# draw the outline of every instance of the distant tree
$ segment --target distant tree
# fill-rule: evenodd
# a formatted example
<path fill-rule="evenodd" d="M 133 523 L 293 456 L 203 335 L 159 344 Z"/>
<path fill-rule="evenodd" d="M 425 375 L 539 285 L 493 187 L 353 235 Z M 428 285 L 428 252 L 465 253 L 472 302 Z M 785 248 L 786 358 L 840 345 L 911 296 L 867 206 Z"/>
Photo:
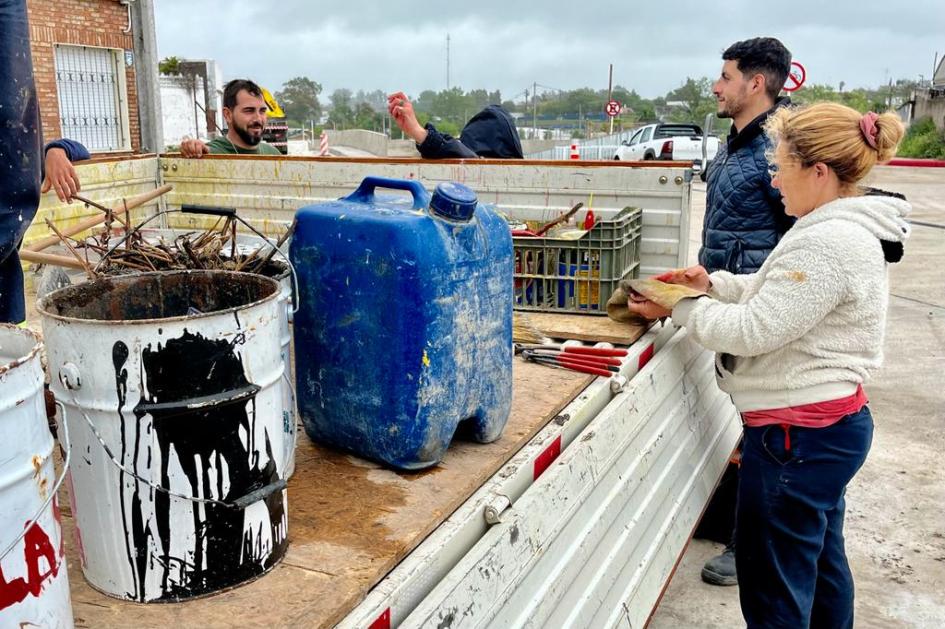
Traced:
<path fill-rule="evenodd" d="M 413 102 L 415 111 L 420 112 L 432 112 L 434 106 L 434 102 L 437 96 L 436 92 L 432 90 L 423 90 L 420 94 Z"/>
<path fill-rule="evenodd" d="M 717 111 L 717 105 L 712 90 L 712 80 L 706 77 L 695 79 L 687 77 L 686 82 L 678 88 L 669 92 L 664 99 L 668 102 L 675 102 L 681 105 L 669 110 L 667 117 L 671 122 L 691 122 L 699 124 L 704 120 L 707 114 Z"/>
<path fill-rule="evenodd" d="M 159 73 L 163 75 L 180 75 L 181 73 L 180 66 L 181 60 L 175 56 L 171 56 L 159 61 Z"/>
<path fill-rule="evenodd" d="M 307 77 L 296 77 L 283 84 L 283 89 L 275 94 L 275 98 L 285 112 L 287 119 L 300 123 L 319 120 L 321 113 L 321 107 L 318 97 L 322 90 L 321 85 Z"/>
<path fill-rule="evenodd" d="M 387 111 L 387 94 L 382 90 L 378 90 L 367 92 L 360 90 L 356 93 L 352 99 L 352 107 L 356 107 L 363 103 L 367 103 L 375 112 L 382 113 Z"/>
<path fill-rule="evenodd" d="M 466 120 L 478 111 L 471 97 L 466 94 L 460 86 L 438 92 L 433 101 L 432 114 L 445 120 L 461 126 L 465 124 Z"/>
<path fill-rule="evenodd" d="M 350 127 L 353 123 L 354 115 L 352 108 L 352 93 L 349 89 L 339 88 L 334 91 L 330 96 L 331 108 L 328 121 L 330 125 L 336 128 L 343 129 Z"/>
<path fill-rule="evenodd" d="M 352 128 L 365 129 L 376 131 L 380 131 L 383 127 L 383 115 L 375 110 L 368 102 L 361 102 L 356 107 L 353 112 Z"/>
<path fill-rule="evenodd" d="M 801 104 L 808 104 L 818 102 L 841 102 L 845 93 L 836 91 L 831 85 L 823 84 L 806 84 L 798 90 L 790 94 L 791 100 L 796 103 Z M 842 81 L 840 85 L 845 85 Z"/>

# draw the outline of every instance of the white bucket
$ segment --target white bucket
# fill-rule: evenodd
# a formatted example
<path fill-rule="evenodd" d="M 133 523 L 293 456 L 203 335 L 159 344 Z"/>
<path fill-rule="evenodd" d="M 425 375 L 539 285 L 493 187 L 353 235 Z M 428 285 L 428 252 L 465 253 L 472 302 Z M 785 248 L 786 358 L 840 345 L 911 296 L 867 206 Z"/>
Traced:
<path fill-rule="evenodd" d="M 295 290 L 293 284 L 293 276 L 288 264 L 275 260 L 274 264 L 284 265 L 284 270 L 278 274 L 270 275 L 280 283 L 280 299 L 284 304 L 286 315 L 280 322 L 280 350 L 284 365 L 282 386 L 283 396 L 283 427 L 286 434 L 286 463 L 285 476 L 287 480 L 294 474 L 295 466 L 295 452 L 297 444 L 298 418 L 294 388 L 294 380 L 291 368 L 291 363 L 293 359 L 291 324 L 295 307 L 294 300 Z"/>
<path fill-rule="evenodd" d="M 285 479 L 290 478 L 294 474 L 295 464 L 295 454 L 298 432 L 298 417 L 291 364 L 293 358 L 291 325 L 295 309 L 296 291 L 294 272 L 286 254 L 281 249 L 260 274 L 277 280 L 280 284 L 280 299 L 285 305 L 285 317 L 280 323 L 280 349 L 284 364 L 284 376 L 281 384 L 283 391 L 283 426 L 286 433 L 285 445 L 286 449 Z M 178 237 L 191 232 L 179 229 L 140 228 L 138 232 L 146 242 L 156 244 L 162 242 L 174 242 Z M 237 253 L 248 255 L 258 250 L 262 241 L 260 237 L 253 235 L 237 234 Z M 116 246 L 122 242 L 123 238 L 113 238 L 109 245 Z M 270 244 L 276 244 L 270 240 Z"/>
<path fill-rule="evenodd" d="M 282 361 L 280 349 L 280 321 L 286 316 L 277 281 L 257 275 L 219 271 L 178 271 L 107 278 L 56 291 L 39 302 L 54 390 L 64 406 L 76 457 L 71 471 L 75 500 L 75 521 L 84 575 L 92 586 L 112 596 L 143 602 L 181 600 L 215 592 L 255 578 L 272 568 L 284 555 L 288 543 L 285 481 L 286 449 L 282 410 Z"/>
<path fill-rule="evenodd" d="M 40 360 L 41 341 L 33 332 L 0 323 L 0 627 L 72 628 L 73 621 L 60 518 L 56 495 L 58 487 L 53 460 L 54 441 L 48 427 L 43 393 L 44 376 Z"/>

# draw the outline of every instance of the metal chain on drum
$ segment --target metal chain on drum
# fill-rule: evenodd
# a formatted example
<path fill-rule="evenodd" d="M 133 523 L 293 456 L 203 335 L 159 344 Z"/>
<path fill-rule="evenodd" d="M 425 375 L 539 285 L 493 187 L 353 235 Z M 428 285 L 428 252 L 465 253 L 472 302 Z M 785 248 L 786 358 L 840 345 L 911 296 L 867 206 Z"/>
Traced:
<path fill-rule="evenodd" d="M 114 453 L 97 430 L 91 419 L 77 401 L 74 392 L 67 388 L 70 392 L 73 404 L 79 411 L 88 425 L 92 433 L 103 448 L 108 458 L 118 469 L 155 490 L 177 498 L 197 503 L 216 505 L 229 508 L 242 509 L 268 494 L 283 489 L 287 486 L 285 479 L 280 479 L 271 485 L 256 490 L 234 502 L 230 502 L 209 498 L 204 498 L 178 493 L 141 476 L 136 472 L 129 469 L 115 457 Z M 256 496 L 258 494 L 260 498 L 250 501 L 245 499 Z M 261 491 L 268 488 L 272 490 L 262 495 Z"/>
<path fill-rule="evenodd" d="M 16 546 L 36 523 L 46 510 L 56 495 L 65 478 L 71 462 L 72 451 L 71 442 L 65 420 L 65 406 L 58 402 L 56 404 L 62 410 L 63 422 L 63 430 L 66 441 L 66 455 L 60 475 L 46 499 L 36 512 L 34 516 L 29 519 L 23 529 L 12 542 L 7 545 L 0 554 L 0 561 L 2 561 Z"/>

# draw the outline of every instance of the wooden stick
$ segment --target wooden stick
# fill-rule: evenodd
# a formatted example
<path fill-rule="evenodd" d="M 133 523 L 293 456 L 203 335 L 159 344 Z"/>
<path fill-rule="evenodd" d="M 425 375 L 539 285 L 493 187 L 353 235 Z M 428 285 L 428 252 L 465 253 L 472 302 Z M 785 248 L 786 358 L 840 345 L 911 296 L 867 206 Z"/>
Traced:
<path fill-rule="evenodd" d="M 85 271 L 85 266 L 79 261 L 70 257 L 40 252 L 36 252 L 25 249 L 21 249 L 19 255 L 21 260 L 33 263 L 44 264 L 76 269 Z"/>
<path fill-rule="evenodd" d="M 204 267 L 199 260 L 192 250 L 188 241 L 184 240 L 182 242 L 182 246 L 185 252 L 194 264 L 197 269 L 203 269 Z"/>
<path fill-rule="evenodd" d="M 153 270 L 146 266 L 126 260 L 118 259 L 108 261 L 112 264 L 125 266 L 136 269 L 144 271 L 149 271 Z"/>
<path fill-rule="evenodd" d="M 112 211 L 112 215 L 116 216 L 124 213 L 128 210 L 141 206 L 173 189 L 173 185 L 167 184 L 159 188 L 128 199 L 124 208 Z M 103 214 L 90 217 L 62 231 L 63 236 L 70 237 L 103 223 L 108 218 L 108 214 Z M 59 242 L 59 238 L 55 236 L 50 236 L 31 243 L 22 250 L 37 252 Z"/>
<path fill-rule="evenodd" d="M 274 247 L 270 247 L 270 249 L 266 256 L 258 263 L 254 266 L 254 272 L 261 272 L 280 248 L 292 234 L 295 230 L 297 225 L 297 219 L 294 218 L 287 230 L 280 238 Z"/>
<path fill-rule="evenodd" d="M 66 237 L 65 238 L 55 226 L 50 219 L 46 218 L 45 221 L 48 227 L 59 237 L 62 242 L 81 264 L 82 264 L 83 268 L 90 279 L 97 279 L 97 274 L 92 269 L 88 262 L 83 259 Z"/>
<path fill-rule="evenodd" d="M 131 231 L 130 220 L 131 219 L 127 200 L 123 198 L 122 200 L 124 208 L 124 212 L 118 215 L 119 220 L 122 222 L 125 228 L 125 233 L 127 234 Z"/>
<path fill-rule="evenodd" d="M 538 236 L 542 236 L 553 227 L 566 221 L 576 213 L 584 205 L 581 201 L 566 213 L 559 217 L 544 225 L 534 233 Z"/>

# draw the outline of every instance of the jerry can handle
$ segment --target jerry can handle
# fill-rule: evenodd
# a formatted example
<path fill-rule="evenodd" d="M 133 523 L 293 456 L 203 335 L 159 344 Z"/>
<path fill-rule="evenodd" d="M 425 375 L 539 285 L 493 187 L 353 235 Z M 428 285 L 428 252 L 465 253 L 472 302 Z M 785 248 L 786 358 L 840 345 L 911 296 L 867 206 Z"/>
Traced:
<path fill-rule="evenodd" d="M 409 191 L 413 198 L 413 210 L 423 210 L 429 205 L 430 195 L 418 181 L 369 176 L 364 178 L 356 190 L 343 199 L 358 202 L 371 202 L 374 198 L 375 189 L 379 187 L 391 189 Z"/>
<path fill-rule="evenodd" d="M 234 217 L 239 218 L 236 213 L 236 209 L 224 207 L 210 206 L 191 204 L 182 204 L 180 209 L 182 213 L 203 214 L 224 217 Z"/>

